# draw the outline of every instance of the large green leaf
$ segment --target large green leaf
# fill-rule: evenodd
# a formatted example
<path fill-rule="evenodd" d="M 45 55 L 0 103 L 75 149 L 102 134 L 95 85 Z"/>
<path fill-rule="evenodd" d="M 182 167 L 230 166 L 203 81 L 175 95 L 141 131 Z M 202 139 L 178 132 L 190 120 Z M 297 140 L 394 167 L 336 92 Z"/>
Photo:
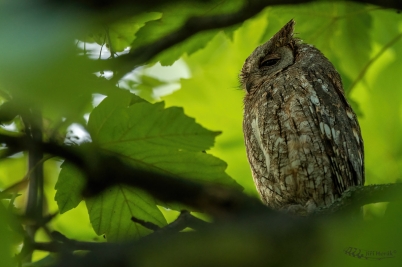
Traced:
<path fill-rule="evenodd" d="M 184 58 L 191 72 L 191 79 L 181 79 L 181 89 L 168 96 L 163 97 L 167 106 L 173 106 L 184 105 L 187 115 L 196 117 L 201 124 L 208 128 L 222 130 L 222 135 L 218 136 L 215 146 L 211 149 L 211 153 L 226 161 L 228 165 L 227 173 L 244 187 L 246 192 L 250 194 L 257 194 L 252 178 L 246 155 L 242 130 L 242 119 L 243 107 L 242 100 L 244 93 L 239 87 L 238 74 L 246 58 L 259 43 L 259 38 L 265 29 L 266 23 L 265 13 L 252 20 L 246 21 L 240 29 L 234 33 L 233 42 L 223 33 L 216 35 L 210 42 L 205 49 L 198 51 L 192 55 Z"/>
<path fill-rule="evenodd" d="M 215 136 L 219 133 L 207 130 L 198 124 L 191 118 L 185 116 L 182 109 L 175 107 L 164 109 L 163 103 L 150 104 L 144 101 L 139 101 L 129 107 L 130 94 L 106 98 L 91 114 L 88 124 L 88 128 L 91 134 L 93 142 L 106 152 L 118 157 L 134 167 L 193 180 L 208 182 L 214 182 L 222 184 L 235 184 L 225 172 L 226 165 L 223 161 L 202 152 L 213 145 Z M 126 236 L 139 236 L 148 232 L 140 226 L 133 227 L 134 222 L 129 221 L 128 210 L 135 213 L 135 209 L 131 208 L 121 212 L 123 217 L 114 218 L 110 221 L 101 221 L 101 214 L 107 214 L 113 210 L 122 208 L 120 202 L 133 204 L 141 213 L 134 216 L 161 226 L 162 222 L 156 214 L 160 213 L 151 197 L 144 194 L 138 199 L 136 190 L 123 187 L 119 187 L 113 191 L 113 199 L 109 197 L 110 191 L 103 194 L 94 201 L 87 202 L 90 217 L 94 228 L 99 234 L 104 231 L 113 239 L 121 238 L 122 233 Z M 123 232 L 118 229 L 125 228 Z"/>
<path fill-rule="evenodd" d="M 88 128 L 94 143 L 107 154 L 117 157 L 136 168 L 160 173 L 201 182 L 212 182 L 227 185 L 237 185 L 225 172 L 226 164 L 221 160 L 203 152 L 213 146 L 215 137 L 220 133 L 207 130 L 193 120 L 185 115 L 182 108 L 174 107 L 165 109 L 163 103 L 151 104 L 127 92 L 105 98 L 91 113 L 88 123 Z M 153 197 L 139 190 L 125 186 L 117 186 L 112 188 L 92 199 L 86 199 L 87 206 L 91 222 L 97 234 L 107 234 L 109 241 L 131 237 L 139 237 L 150 231 L 131 221 L 131 216 L 163 227 L 166 222 Z M 80 201 L 80 191 L 83 187 L 79 172 L 70 165 L 64 163 L 56 187 L 58 191 L 56 197 L 60 211 L 64 212 L 78 205 Z M 180 206 L 175 205 L 170 207 L 180 208 Z"/>
<path fill-rule="evenodd" d="M 108 151 L 125 155 L 142 163 L 146 164 L 148 160 L 142 160 L 138 153 L 152 154 L 159 155 L 159 151 L 166 149 L 172 150 L 173 156 L 184 150 L 198 152 L 208 149 L 213 146 L 214 138 L 220 133 L 210 131 L 197 124 L 194 119 L 184 115 L 182 108 L 175 107 L 164 109 L 164 103 L 151 104 L 147 102 L 143 102 L 128 106 L 127 95 L 119 98 L 106 98 L 91 114 L 88 124 L 88 128 L 94 141 L 102 148 Z"/>
<path fill-rule="evenodd" d="M 156 206 L 155 200 L 147 194 L 138 189 L 133 188 L 123 185 L 119 185 L 109 189 L 95 197 L 86 199 L 86 203 L 91 223 L 97 235 L 106 234 L 109 241 L 121 240 L 124 239 L 137 238 L 149 233 L 149 230 L 136 223 L 131 220 L 132 217 L 139 218 L 142 220 L 153 223 L 161 227 L 166 225 L 166 221 L 162 214 Z M 63 213 L 77 206 L 82 199 L 81 192 L 84 186 L 84 178 L 79 170 L 71 164 L 64 162 L 56 186 L 57 191 L 55 199 L 59 207 L 60 212 Z"/>

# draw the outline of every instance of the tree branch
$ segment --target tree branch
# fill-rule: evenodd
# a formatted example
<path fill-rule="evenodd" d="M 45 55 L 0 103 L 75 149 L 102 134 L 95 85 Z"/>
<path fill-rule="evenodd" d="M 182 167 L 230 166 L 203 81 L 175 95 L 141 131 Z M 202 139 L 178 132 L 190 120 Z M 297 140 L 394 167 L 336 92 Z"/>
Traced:
<path fill-rule="evenodd" d="M 42 159 L 43 159 L 43 152 L 32 147 L 28 147 L 28 166 L 29 170 L 28 173 L 29 177 L 28 196 L 26 207 L 25 216 L 33 218 L 37 220 L 42 220 L 43 213 L 44 193 L 44 179 Z M 33 141 L 29 143 L 42 143 L 42 119 L 41 112 L 35 108 L 30 108 L 22 118 L 24 123 L 24 127 L 28 138 Z M 38 228 L 36 225 L 28 225 L 26 228 L 29 238 L 34 239 L 34 237 Z M 32 253 L 29 253 L 24 260 L 31 262 Z"/>
<path fill-rule="evenodd" d="M 372 185 L 352 187 L 348 189 L 343 193 L 341 197 L 337 199 L 329 206 L 318 209 L 315 214 L 319 215 L 326 214 L 331 214 L 347 212 L 355 210 L 364 205 L 382 202 L 402 201 L 402 183 L 396 183 L 394 184 L 390 184 Z"/>
<path fill-rule="evenodd" d="M 118 81 L 127 73 L 137 66 L 144 64 L 161 52 L 181 42 L 202 31 L 221 28 L 231 26 L 242 22 L 250 18 L 263 10 L 264 7 L 267 6 L 267 1 L 254 1 L 250 1 L 241 9 L 235 13 L 200 17 L 192 17 L 187 20 L 182 27 L 151 44 L 147 44 L 135 49 L 128 54 L 119 57 L 110 61 L 114 67 L 113 69 L 119 69 L 120 71 L 113 77 L 113 81 Z"/>
<path fill-rule="evenodd" d="M 159 226 L 151 222 L 148 222 L 141 219 L 137 218 L 133 216 L 132 215 L 131 220 L 135 223 L 137 223 L 146 228 L 153 231 L 157 231 L 157 230 L 161 229 Z"/>
<path fill-rule="evenodd" d="M 206 227 L 210 224 L 192 215 L 189 211 L 183 210 L 175 221 L 156 231 L 155 232 L 154 234 L 161 234 L 176 233 L 181 231 L 188 227 L 195 230 L 201 230 L 206 228 Z"/>
<path fill-rule="evenodd" d="M 88 196 L 95 195 L 109 187 L 119 184 L 124 184 L 143 189 L 161 201 L 170 202 L 179 202 L 218 217 L 232 216 L 237 213 L 252 212 L 259 210 L 270 210 L 256 199 L 249 197 L 237 190 L 214 184 L 202 184 L 187 180 L 133 168 L 114 157 L 105 154 L 91 143 L 72 147 L 62 146 L 52 143 L 37 142 L 25 137 L 13 137 L 0 134 L 0 142 L 5 143 L 15 150 L 22 150 L 32 147 L 41 151 L 65 158 L 82 170 L 85 175 L 87 182 L 84 193 Z M 402 184 L 374 185 L 350 188 L 343 193 L 342 197 L 338 199 L 330 206 L 318 210 L 315 214 L 330 214 L 353 209 L 367 204 L 399 200 L 402 192 Z"/>
<path fill-rule="evenodd" d="M 117 12 L 124 14 L 137 14 L 141 12 L 155 11 L 167 5 L 178 4 L 184 2 L 188 2 L 190 1 L 178 0 L 163 0 L 143 1 L 140 3 L 136 1 L 126 0 L 105 0 L 101 1 L 93 0 L 73 0 L 67 1 L 43 0 L 44 5 L 54 4 L 56 6 L 60 6 L 68 4 L 78 6 L 100 13 L 106 11 L 110 13 Z M 265 6 L 270 6 L 290 4 L 299 4 L 313 2 L 318 2 L 318 0 L 248 0 L 247 2 L 251 4 L 264 3 Z M 402 2 L 398 0 L 351 0 L 354 2 L 371 4 L 388 8 L 392 8 L 402 10 Z M 211 0 L 192 0 L 192 2 L 213 3 Z M 342 2 L 341 0 L 337 2 Z"/>
<path fill-rule="evenodd" d="M 37 142 L 25 137 L 13 137 L 0 134 L 0 142 L 5 143 L 15 151 L 22 151 L 30 147 L 44 153 L 49 153 L 63 158 L 74 164 L 82 170 L 87 181 L 84 191 L 84 196 L 90 196 L 98 194 L 107 188 L 119 184 L 124 184 L 143 189 L 155 197 L 164 202 L 179 202 L 215 216 L 220 217 L 231 216 L 240 212 L 248 212 L 257 209 L 268 209 L 256 199 L 249 197 L 238 190 L 230 188 L 226 186 L 209 183 L 198 183 L 193 181 L 134 168 L 115 157 L 104 153 L 93 144 L 89 143 L 78 146 L 72 146 L 58 145 L 54 143 Z"/>
<path fill-rule="evenodd" d="M 200 230 L 206 229 L 209 223 L 194 217 L 190 212 L 183 210 L 176 220 L 162 228 L 159 227 L 151 223 L 144 222 L 143 220 L 135 219 L 133 221 L 142 225 L 147 228 L 155 231 L 155 232 L 139 240 L 130 241 L 125 243 L 123 243 L 88 242 L 78 241 L 65 237 L 64 235 L 56 231 L 52 232 L 51 236 L 55 240 L 51 242 L 32 242 L 27 244 L 31 249 L 46 251 L 55 253 L 67 250 L 73 251 L 80 250 L 85 250 L 89 251 L 100 250 L 115 249 L 118 247 L 129 247 L 142 242 L 142 239 L 148 239 L 159 238 L 158 236 L 166 234 L 173 234 L 181 231 L 188 227 Z"/>
<path fill-rule="evenodd" d="M 163 37 L 151 44 L 147 44 L 130 51 L 130 53 L 109 60 L 112 69 L 119 70 L 112 79 L 111 81 L 116 82 L 129 72 L 138 66 L 145 64 L 154 57 L 163 51 L 185 40 L 202 31 L 222 28 L 227 27 L 241 23 L 262 11 L 265 7 L 278 5 L 297 4 L 315 2 L 311 0 L 283 0 L 285 1 L 275 0 L 268 1 L 260 0 L 248 0 L 241 9 L 234 13 L 199 17 L 191 17 L 184 23 L 182 27 Z M 388 8 L 402 9 L 402 1 L 356 0 L 353 2 L 363 3 L 367 3 Z"/>
<path fill-rule="evenodd" d="M 92 144 L 88 144 L 78 147 L 72 147 L 62 146 L 52 143 L 37 142 L 25 137 L 13 137 L 0 134 L 0 142 L 5 143 L 15 151 L 24 150 L 32 146 L 40 151 L 62 157 L 71 162 L 81 169 L 85 175 L 87 182 L 84 193 L 88 196 L 95 195 L 109 187 L 119 184 L 124 184 L 135 187 L 141 188 L 162 201 L 169 202 L 179 202 L 218 217 L 232 216 L 237 213 L 252 212 L 259 210 L 270 210 L 256 199 L 249 197 L 237 190 L 214 184 L 202 184 L 187 180 L 133 168 L 114 157 L 106 155 Z M 402 183 L 395 184 L 373 185 L 350 188 L 343 193 L 342 197 L 336 200 L 331 206 L 319 209 L 314 213 L 319 214 L 331 214 L 354 209 L 367 204 L 400 200 L 402 195 Z"/>

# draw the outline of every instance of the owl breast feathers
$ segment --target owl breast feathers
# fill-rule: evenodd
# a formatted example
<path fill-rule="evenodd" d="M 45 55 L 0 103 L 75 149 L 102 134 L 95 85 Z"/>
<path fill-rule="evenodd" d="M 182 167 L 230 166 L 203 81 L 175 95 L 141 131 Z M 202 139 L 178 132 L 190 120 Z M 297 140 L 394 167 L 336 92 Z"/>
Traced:
<path fill-rule="evenodd" d="M 303 214 L 311 213 L 317 208 L 331 204 L 337 198 L 349 187 L 364 184 L 364 151 L 360 128 L 355 114 L 345 97 L 340 76 L 326 57 L 317 49 L 293 37 L 293 32 L 295 21 L 291 20 L 266 43 L 256 48 L 245 62 L 240 75 L 241 85 L 245 89 L 243 129 L 247 154 L 255 184 L 263 202 L 273 208 Z"/>

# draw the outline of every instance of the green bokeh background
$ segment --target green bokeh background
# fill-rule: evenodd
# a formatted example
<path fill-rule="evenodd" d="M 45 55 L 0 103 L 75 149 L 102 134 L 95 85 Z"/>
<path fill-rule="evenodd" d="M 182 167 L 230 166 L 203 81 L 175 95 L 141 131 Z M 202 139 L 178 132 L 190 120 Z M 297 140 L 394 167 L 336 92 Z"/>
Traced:
<path fill-rule="evenodd" d="M 252 179 L 246 157 L 242 133 L 242 101 L 244 93 L 239 86 L 238 75 L 244 61 L 256 46 L 266 41 L 283 25 L 292 18 L 296 21 L 296 36 L 320 49 L 336 67 L 342 77 L 347 96 L 358 114 L 365 145 L 366 184 L 392 183 L 401 180 L 402 164 L 402 74 L 402 15 L 394 10 L 387 10 L 373 6 L 348 3 L 317 3 L 305 5 L 267 8 L 257 16 L 243 23 L 236 30 L 202 33 L 195 37 L 202 40 L 203 45 L 194 48 L 195 38 L 182 49 L 188 53 L 173 48 L 159 56 L 164 63 L 173 63 L 172 57 L 180 55 L 190 71 L 190 78 L 179 80 L 181 89 L 161 97 L 167 106 L 182 106 L 186 114 L 208 129 L 223 132 L 216 139 L 215 146 L 208 151 L 228 163 L 227 173 L 239 183 L 247 194 L 258 197 Z M 392 249 L 402 253 L 401 242 L 393 234 L 399 227 L 401 212 L 391 215 L 391 219 L 383 224 L 377 222 L 386 209 L 387 204 L 375 204 L 365 208 L 365 219 L 373 222 L 365 229 L 353 229 L 349 232 L 343 228 L 351 226 L 335 223 L 322 231 L 333 242 L 329 245 L 337 252 L 332 255 L 340 263 L 366 266 L 364 262 L 344 256 L 340 248 L 354 246 L 374 250 L 385 250 Z M 62 85 L 58 80 L 59 87 L 48 87 L 34 91 L 38 99 L 45 94 L 39 101 L 45 106 L 45 117 L 49 118 L 49 129 L 62 115 L 70 114 L 69 109 L 73 106 L 81 111 L 71 115 L 71 121 L 82 119 L 82 114 L 91 111 L 87 96 L 83 96 L 77 105 L 71 104 L 75 101 L 65 89 L 69 86 L 76 86 L 77 81 Z M 52 222 L 51 227 L 74 239 L 103 241 L 103 236 L 97 236 L 91 226 L 85 205 L 82 201 L 77 207 L 59 216 Z M 26 173 L 26 155 L 21 155 L 0 161 L 0 191 L 23 178 Z M 58 177 L 60 161 L 52 159 L 45 162 L 45 190 L 47 198 L 47 212 L 52 213 L 58 210 L 54 197 L 55 193 L 54 187 Z M 54 62 L 53 54 L 57 54 L 56 62 L 66 69 L 76 68 L 68 77 L 80 80 L 79 69 L 69 61 L 70 50 L 65 56 L 54 49 L 50 49 L 42 70 L 53 72 L 49 68 Z M 21 73 L 38 64 L 38 56 L 31 52 L 17 53 L 11 45 L 5 47 L 18 56 L 18 60 L 29 62 L 28 67 L 21 69 Z M 39 86 L 50 77 L 36 70 L 28 76 L 28 81 L 21 81 L 16 85 L 22 87 L 32 81 Z M 169 222 L 177 216 L 177 212 L 160 208 Z M 17 198 L 15 205 L 23 211 L 26 196 L 21 191 L 22 196 Z M 54 38 L 55 46 L 63 52 L 65 38 Z M 93 87 L 98 83 L 87 81 L 79 86 L 87 86 L 89 92 L 97 92 Z M 355 235 L 340 236 L 355 231 L 362 235 L 358 242 Z M 15 78 L 0 83 L 0 87 L 10 86 Z M 75 22 L 70 28 L 58 27 L 72 33 L 77 26 Z M 48 253 L 35 252 L 34 259 L 39 259 Z M 57 110 L 58 102 L 66 102 L 61 111 Z M 127 25 L 127 19 L 122 25 L 128 31 L 135 31 Z M 37 240 L 45 240 L 45 235 L 39 231 Z M 63 99 L 67 100 L 53 103 L 53 98 Z M 55 21 L 72 18 L 67 15 Z M 10 57 L 5 57 L 5 62 L 15 60 Z M 148 92 L 147 97 L 150 101 L 153 95 Z M 119 42 L 119 51 L 125 45 Z M 12 64 L 9 71 L 17 69 Z M 81 94 L 79 89 L 71 93 Z M 157 90 L 148 86 L 148 91 Z M 46 83 L 56 81 L 54 77 Z M 116 32 L 122 30 L 116 25 Z M 43 53 L 48 48 L 41 47 Z M 49 90 L 54 93 L 47 96 Z M 110 89 L 107 85 L 102 90 Z"/>

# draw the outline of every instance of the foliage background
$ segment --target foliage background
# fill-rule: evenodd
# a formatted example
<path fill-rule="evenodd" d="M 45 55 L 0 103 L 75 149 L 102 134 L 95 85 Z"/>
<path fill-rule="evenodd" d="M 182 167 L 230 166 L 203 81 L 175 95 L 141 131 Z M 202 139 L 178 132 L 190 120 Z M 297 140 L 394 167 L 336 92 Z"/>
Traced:
<path fill-rule="evenodd" d="M 402 15 L 393 10 L 348 2 L 335 2 L 269 7 L 241 25 L 223 30 L 212 30 L 199 33 L 183 43 L 167 50 L 151 60 L 168 66 L 154 68 L 152 63 L 135 72 L 136 78 L 126 76 L 123 84 L 151 102 L 165 101 L 166 107 L 183 106 L 185 114 L 196 119 L 199 124 L 212 131 L 221 131 L 209 153 L 225 161 L 228 165 L 226 172 L 242 186 L 247 194 L 257 197 L 246 158 L 242 134 L 242 98 L 244 93 L 239 87 L 238 74 L 244 61 L 256 46 L 266 41 L 282 26 L 291 19 L 295 19 L 297 36 L 307 43 L 313 44 L 327 56 L 341 74 L 346 93 L 358 114 L 365 144 L 366 170 L 366 184 L 390 183 L 399 181 L 402 170 L 401 135 L 402 107 L 401 103 L 402 65 Z M 207 5 L 191 6 L 184 4 L 169 5 L 161 12 L 144 14 L 108 24 L 109 34 L 105 34 L 104 27 L 81 27 L 90 21 L 84 14 L 63 12 L 53 14 L 36 10 L 13 29 L 2 24 L 0 38 L 8 41 L 0 43 L 0 49 L 7 52 L 0 66 L 2 71 L 0 88 L 12 91 L 22 99 L 33 97 L 43 109 L 45 132 L 49 138 L 53 133 L 62 140 L 67 127 L 73 122 L 85 125 L 84 116 L 93 110 L 91 93 L 106 93 L 112 86 L 99 78 L 93 80 L 81 76 L 81 70 L 92 69 L 91 64 L 73 58 L 74 51 L 70 50 L 71 36 L 80 44 L 94 42 L 103 45 L 103 53 L 121 52 L 132 43 L 133 48 L 153 41 L 182 25 L 188 15 L 221 13 L 236 10 L 243 1 L 234 1 L 212 9 Z M 400 227 L 392 222 L 376 225 L 385 211 L 386 205 L 376 204 L 365 208 L 365 218 L 373 223 L 378 231 L 367 233 L 362 229 L 343 229 L 341 224 L 334 228 L 322 229 L 324 235 L 331 240 L 326 250 L 334 249 L 336 253 L 323 255 L 329 262 L 335 258 L 339 264 L 350 264 L 357 265 L 366 263 L 344 255 L 342 249 L 351 246 L 380 251 L 395 250 L 402 254 L 401 243 L 391 234 Z M 55 218 L 51 224 L 52 229 L 59 231 L 72 239 L 104 241 L 92 228 L 85 203 L 81 202 L 77 207 Z M 25 176 L 27 171 L 26 154 L 19 154 L 0 161 L 0 189 L 4 189 Z M 61 160 L 51 159 L 45 162 L 45 187 L 47 211 L 53 213 L 60 209 L 55 201 L 55 186 L 60 170 Z M 16 207 L 23 210 L 26 199 L 23 190 L 22 195 L 16 199 Z M 176 84 L 180 83 L 180 89 L 171 93 L 170 89 L 161 90 L 161 85 Z M 9 26 L 18 20 L 2 11 L 2 22 L 7 21 Z M 178 213 L 160 208 L 169 223 Z M 354 230 L 365 234 L 358 242 L 353 235 L 344 236 L 345 231 L 350 234 Z M 51 132 L 63 116 L 67 120 L 57 133 Z M 169 71 L 178 72 L 173 76 L 186 78 L 174 80 L 164 78 Z M 14 128 L 5 124 L 4 129 L 19 129 L 18 120 L 13 120 Z M 35 252 L 34 261 L 44 257 L 47 253 Z M 38 231 L 36 240 L 46 240 L 46 235 Z M 181 57 L 180 66 L 168 67 Z M 38 27 L 43 29 L 43 33 L 35 31 Z M 96 58 L 95 51 L 87 53 Z M 34 29 L 35 34 L 26 34 Z M 82 95 L 82 88 L 88 91 Z M 25 91 L 18 88 L 31 88 Z"/>

